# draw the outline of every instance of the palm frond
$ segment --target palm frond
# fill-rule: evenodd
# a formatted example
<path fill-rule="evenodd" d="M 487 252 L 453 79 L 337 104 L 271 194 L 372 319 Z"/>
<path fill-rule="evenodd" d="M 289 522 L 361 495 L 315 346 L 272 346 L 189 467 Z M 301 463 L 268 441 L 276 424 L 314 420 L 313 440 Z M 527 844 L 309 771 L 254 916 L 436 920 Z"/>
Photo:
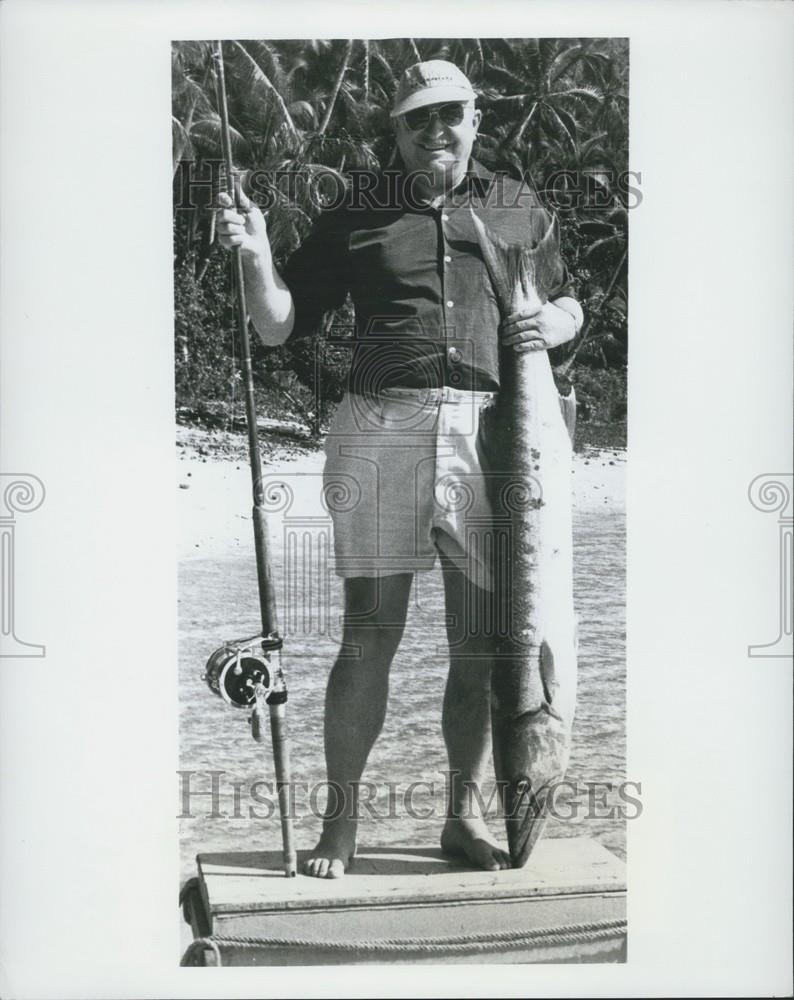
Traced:
<path fill-rule="evenodd" d="M 555 108 L 551 105 L 544 103 L 543 109 L 545 115 L 558 125 L 564 135 L 566 136 L 574 150 L 576 149 L 576 135 L 577 129 L 575 120 L 561 109 Z"/>
<path fill-rule="evenodd" d="M 189 135 L 180 122 L 175 116 L 172 116 L 172 163 L 173 173 L 175 174 L 180 161 L 184 159 L 192 159 L 194 150 Z"/>
<path fill-rule="evenodd" d="M 497 64 L 493 64 L 489 66 L 489 74 L 497 80 L 501 79 L 506 83 L 512 83 L 517 85 L 522 90 L 526 89 L 528 81 L 527 77 L 511 70 L 503 65 Z"/>
<path fill-rule="evenodd" d="M 563 49 L 555 56 L 550 65 L 547 74 L 547 78 L 550 85 L 554 83 L 566 72 L 570 69 L 572 65 L 580 59 L 583 50 L 581 45 L 575 45 L 567 49 Z"/>
<path fill-rule="evenodd" d="M 286 80 L 281 61 L 278 51 L 272 44 L 262 40 L 244 42 L 243 44 L 272 83 L 275 89 L 281 92 L 285 86 Z"/>
<path fill-rule="evenodd" d="M 219 159 L 222 155 L 221 120 L 216 114 L 198 120 L 194 124 L 190 134 L 193 144 L 205 155 L 216 155 Z M 246 137 L 230 124 L 230 134 L 233 153 L 237 162 L 244 159 L 250 148 Z"/>
<path fill-rule="evenodd" d="M 279 112 L 282 120 L 288 131 L 291 139 L 297 140 L 298 132 L 281 95 L 265 72 L 243 45 L 238 42 L 231 43 L 239 58 L 231 62 L 231 68 L 239 90 L 243 92 L 252 91 L 259 94 L 263 92 L 270 96 Z"/>
<path fill-rule="evenodd" d="M 584 259 L 588 260 L 594 257 L 602 256 L 604 251 L 608 249 L 617 251 L 620 250 L 619 241 L 619 237 L 615 234 L 598 239 L 587 247 L 583 254 Z"/>
<path fill-rule="evenodd" d="M 571 98 L 584 100 L 601 102 L 603 99 L 603 93 L 595 87 L 587 86 L 566 87 L 564 90 L 549 93 L 548 98 Z"/>

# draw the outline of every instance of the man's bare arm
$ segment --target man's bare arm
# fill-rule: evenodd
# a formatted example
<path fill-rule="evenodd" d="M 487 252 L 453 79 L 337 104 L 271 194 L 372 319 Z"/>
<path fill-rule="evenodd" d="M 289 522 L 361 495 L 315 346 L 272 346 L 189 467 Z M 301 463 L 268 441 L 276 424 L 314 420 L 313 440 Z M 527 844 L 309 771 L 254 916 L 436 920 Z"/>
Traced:
<path fill-rule="evenodd" d="M 276 346 L 284 342 L 292 331 L 294 320 L 294 304 L 289 290 L 274 266 L 265 220 L 259 208 L 241 192 L 239 211 L 234 208 L 230 197 L 225 192 L 219 195 L 220 208 L 217 213 L 216 226 L 220 243 L 228 249 L 240 247 L 243 260 L 246 295 L 249 317 L 262 341 L 269 346 Z"/>
<path fill-rule="evenodd" d="M 247 255 L 243 253 L 243 259 L 247 301 L 249 317 L 261 339 L 266 345 L 276 346 L 284 342 L 292 331 L 294 322 L 294 306 L 291 294 L 272 262 L 272 258 L 264 259 L 260 256 Z"/>
<path fill-rule="evenodd" d="M 584 320 L 583 310 L 577 300 L 569 296 L 565 296 L 553 300 L 553 305 L 562 310 L 570 314 L 574 319 L 575 326 L 574 328 L 575 336 L 581 330 Z"/>

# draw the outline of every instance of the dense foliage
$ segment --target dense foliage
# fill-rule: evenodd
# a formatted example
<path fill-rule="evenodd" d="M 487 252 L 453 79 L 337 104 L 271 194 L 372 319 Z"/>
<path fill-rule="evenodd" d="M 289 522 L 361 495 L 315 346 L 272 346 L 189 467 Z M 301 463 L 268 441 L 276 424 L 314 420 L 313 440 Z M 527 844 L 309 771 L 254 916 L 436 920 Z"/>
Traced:
<path fill-rule="evenodd" d="M 484 115 L 475 155 L 490 168 L 528 179 L 561 220 L 564 253 L 586 315 L 585 327 L 575 342 L 557 350 L 552 362 L 575 382 L 583 421 L 625 427 L 628 211 L 638 200 L 628 172 L 628 43 L 620 39 L 395 39 L 380 41 L 344 40 L 234 41 L 223 43 L 234 158 L 252 198 L 268 198 L 268 225 L 277 263 L 285 260 L 302 239 L 319 211 L 317 192 L 321 176 L 342 180 L 348 170 L 388 166 L 395 150 L 388 113 L 403 68 L 420 59 L 445 58 L 454 61 L 472 79 Z M 194 410 L 239 396 L 239 370 L 234 346 L 230 256 L 215 244 L 211 206 L 222 181 L 220 131 L 210 42 L 176 42 L 173 47 L 173 106 L 175 298 L 175 347 L 177 404 Z M 320 338 L 288 348 L 266 349 L 253 337 L 255 375 L 273 412 L 293 414 L 316 432 L 341 394 L 347 359 L 344 349 L 328 347 L 327 334 L 349 327 L 350 314 L 328 317 Z M 286 181 L 264 191 L 259 181 L 276 173 Z"/>

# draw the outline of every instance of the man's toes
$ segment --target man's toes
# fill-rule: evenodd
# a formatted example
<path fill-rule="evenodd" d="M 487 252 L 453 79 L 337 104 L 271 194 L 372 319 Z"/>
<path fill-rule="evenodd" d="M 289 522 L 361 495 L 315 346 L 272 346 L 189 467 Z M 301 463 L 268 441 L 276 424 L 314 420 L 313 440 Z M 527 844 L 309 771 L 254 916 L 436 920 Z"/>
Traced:
<path fill-rule="evenodd" d="M 489 844 L 483 841 L 479 841 L 474 843 L 471 855 L 471 861 L 479 867 L 491 871 L 499 870 L 500 866 L 495 854 L 494 848 Z"/>
<path fill-rule="evenodd" d="M 500 870 L 508 869 L 512 868 L 512 862 L 508 853 L 499 848 L 495 847 L 493 849 L 493 855 L 498 865 Z"/>
<path fill-rule="evenodd" d="M 327 858 L 319 858 L 316 869 L 316 877 L 323 878 L 327 877 L 329 866 L 329 862 Z"/>
<path fill-rule="evenodd" d="M 495 845 L 481 841 L 476 844 L 476 855 L 472 860 L 485 870 L 492 871 L 498 871 L 512 868 L 512 863 L 508 854 Z"/>
<path fill-rule="evenodd" d="M 336 858 L 331 860 L 328 869 L 326 878 L 340 878 L 344 875 L 345 871 L 344 865 L 341 859 Z"/>

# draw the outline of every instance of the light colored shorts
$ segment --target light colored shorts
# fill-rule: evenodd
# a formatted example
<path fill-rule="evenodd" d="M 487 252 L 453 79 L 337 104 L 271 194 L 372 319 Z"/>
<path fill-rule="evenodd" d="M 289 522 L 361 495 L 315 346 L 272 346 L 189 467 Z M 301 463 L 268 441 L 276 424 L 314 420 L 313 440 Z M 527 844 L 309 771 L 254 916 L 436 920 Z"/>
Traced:
<path fill-rule="evenodd" d="M 445 388 L 428 390 L 391 388 L 370 396 L 348 393 L 336 411 L 325 445 L 324 500 L 334 524 L 335 571 L 340 577 L 377 577 L 433 569 L 439 551 L 446 556 L 478 586 L 491 590 L 491 560 L 492 514 L 483 476 L 480 425 L 481 410 L 494 394 Z"/>

